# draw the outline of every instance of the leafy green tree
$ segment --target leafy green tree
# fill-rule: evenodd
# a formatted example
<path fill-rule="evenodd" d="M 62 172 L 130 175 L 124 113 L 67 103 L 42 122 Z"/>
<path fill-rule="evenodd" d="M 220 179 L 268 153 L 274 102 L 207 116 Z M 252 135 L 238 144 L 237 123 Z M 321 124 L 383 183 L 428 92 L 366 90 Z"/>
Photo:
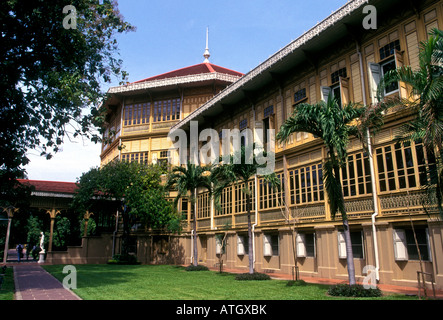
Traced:
<path fill-rule="evenodd" d="M 97 225 L 94 219 L 91 216 L 88 221 L 86 233 L 86 236 L 91 236 L 96 234 L 97 226 Z M 82 219 L 80 222 L 79 229 L 80 229 L 82 233 L 81 235 L 85 234 L 84 233 L 84 227 L 86 223 L 85 219 Z"/>
<path fill-rule="evenodd" d="M 323 167 L 324 169 L 324 182 L 328 197 L 329 205 L 333 219 L 339 211 L 342 216 L 346 247 L 348 272 L 350 285 L 355 284 L 355 272 L 349 226 L 345 205 L 340 176 L 340 169 L 344 167 L 347 159 L 347 148 L 350 136 L 362 137 L 360 133 L 365 131 L 360 129 L 356 120 L 363 116 L 368 108 L 360 107 L 350 103 L 342 107 L 330 96 L 327 102 L 321 101 L 312 105 L 305 103 L 300 104 L 296 106 L 293 113 L 281 127 L 277 135 L 277 139 L 281 142 L 286 142 L 290 135 L 295 132 L 308 132 L 322 139 L 328 151 L 328 156 Z"/>
<path fill-rule="evenodd" d="M 55 223 L 53 237 L 53 246 L 56 248 L 63 249 L 61 248 L 66 249 L 68 239 L 71 234 L 71 224 L 68 218 L 58 215 L 55 220 Z M 48 233 L 48 237 L 49 239 L 49 235 Z"/>
<path fill-rule="evenodd" d="M 35 150 L 49 159 L 52 153 L 57 152 L 65 136 L 84 136 L 98 142 L 100 136 L 94 131 L 94 126 L 100 127 L 104 120 L 101 103 L 105 97 L 101 89 L 102 83 L 110 83 L 113 77 L 119 78 L 124 82 L 128 74 L 121 69 L 122 61 L 115 56 L 118 50 L 115 34 L 135 30 L 119 13 L 116 1 L 106 0 L 102 1 L 94 0 L 51 1 L 41 0 L 29 1 L 9 0 L 0 2 L 0 23 L 2 27 L 0 42 L 0 119 L 0 196 L 13 189 L 15 180 L 24 176 L 24 167 L 29 161 L 27 154 L 29 150 Z M 67 4 L 75 9 L 76 19 L 72 20 L 68 28 L 63 23 L 74 11 L 62 12 Z"/>
<path fill-rule="evenodd" d="M 197 192 L 198 189 L 203 188 L 209 191 L 212 190 L 210 174 L 210 168 L 193 164 L 189 164 L 186 166 L 179 166 L 173 167 L 171 172 L 168 177 L 167 187 L 178 191 L 175 202 L 176 204 L 179 198 L 187 198 L 191 205 L 191 209 L 193 220 L 193 265 L 198 266 L 197 230 L 197 217 L 195 207 Z"/>
<path fill-rule="evenodd" d="M 443 166 L 442 162 L 443 154 L 443 37 L 443 31 L 434 29 L 427 40 L 420 43 L 419 60 L 419 67 L 414 71 L 410 65 L 405 65 L 389 72 L 382 79 L 378 87 L 378 99 L 389 108 L 394 107 L 402 109 L 413 114 L 414 118 L 403 126 L 403 130 L 397 139 L 401 141 L 422 141 L 428 153 L 429 173 L 430 178 L 426 187 L 429 195 L 435 199 L 432 203 L 436 204 L 443 218 Z M 404 82 L 411 90 L 411 95 L 405 98 L 400 97 L 385 99 L 384 94 L 384 88 L 399 81 Z"/>
<path fill-rule="evenodd" d="M 115 161 L 107 164 L 100 168 L 93 168 L 81 176 L 78 181 L 78 190 L 74 197 L 73 206 L 78 212 L 83 213 L 87 210 L 93 212 L 98 201 L 104 200 L 114 204 L 116 208 L 122 213 L 123 226 L 122 247 L 122 256 L 128 255 L 128 241 L 131 225 L 137 221 L 144 223 L 147 228 L 165 228 L 171 231 L 177 231 L 179 218 L 170 201 L 166 200 L 164 187 L 161 183 L 161 177 L 164 172 L 160 166 L 140 164 L 136 162 L 125 162 Z"/>

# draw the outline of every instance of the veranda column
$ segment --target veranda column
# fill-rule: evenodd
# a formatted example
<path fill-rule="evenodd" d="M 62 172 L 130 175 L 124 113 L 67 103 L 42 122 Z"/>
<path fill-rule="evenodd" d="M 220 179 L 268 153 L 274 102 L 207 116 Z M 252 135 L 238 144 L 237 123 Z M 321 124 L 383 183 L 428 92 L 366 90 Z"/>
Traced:
<path fill-rule="evenodd" d="M 48 248 L 48 252 L 50 252 L 52 251 L 53 233 L 55 219 L 58 213 L 59 215 L 60 211 L 54 208 L 52 209 L 47 211 L 47 212 L 50 216 L 50 234 Z"/>
<path fill-rule="evenodd" d="M 85 224 L 84 227 L 84 235 L 82 236 L 86 237 L 87 236 L 88 224 L 90 216 L 94 214 L 93 213 L 88 211 L 86 211 L 86 213 L 84 215 Z"/>
<path fill-rule="evenodd" d="M 14 213 L 18 211 L 18 208 L 10 207 L 6 207 L 8 208 L 3 208 L 3 211 L 7 213 L 8 221 L 7 231 L 6 236 L 4 252 L 3 263 L 5 263 L 6 265 L 9 243 L 10 229 Z"/>

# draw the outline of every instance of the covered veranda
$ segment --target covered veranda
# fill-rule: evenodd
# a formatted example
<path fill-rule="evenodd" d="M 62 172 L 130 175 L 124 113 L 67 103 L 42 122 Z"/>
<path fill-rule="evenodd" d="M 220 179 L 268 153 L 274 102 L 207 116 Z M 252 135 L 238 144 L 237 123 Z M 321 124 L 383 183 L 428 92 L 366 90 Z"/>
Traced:
<path fill-rule="evenodd" d="M 77 188 L 76 183 L 70 182 L 31 180 L 20 179 L 19 183 L 25 186 L 31 187 L 31 191 L 28 208 L 36 210 L 40 213 L 45 213 L 49 219 L 49 240 L 47 241 L 47 245 L 44 249 L 47 254 L 51 254 L 53 250 L 54 234 L 54 227 L 57 216 L 72 211 L 71 203 Z M 3 263 L 7 262 L 8 256 L 8 250 L 10 246 L 11 226 L 13 219 L 20 214 L 26 214 L 25 209 L 18 207 L 11 206 L 1 208 L 3 220 L 7 221 L 7 228 L 5 242 L 5 248 L 3 258 Z M 84 235 L 86 235 L 87 225 L 92 213 L 86 212 L 84 215 L 85 226 L 84 224 Z"/>

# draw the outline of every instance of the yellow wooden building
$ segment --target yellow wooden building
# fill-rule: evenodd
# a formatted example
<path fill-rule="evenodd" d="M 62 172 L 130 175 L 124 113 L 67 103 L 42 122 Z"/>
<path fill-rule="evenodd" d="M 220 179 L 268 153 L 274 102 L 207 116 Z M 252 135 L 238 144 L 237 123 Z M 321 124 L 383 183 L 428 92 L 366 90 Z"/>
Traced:
<path fill-rule="evenodd" d="M 240 78 L 244 74 L 212 64 L 208 60 L 209 52 L 205 51 L 205 59 L 203 63 L 176 70 L 121 86 L 112 88 L 108 92 L 111 98 L 105 103 L 108 110 L 106 131 L 104 135 L 105 142 L 102 146 L 101 161 L 102 165 L 116 159 L 124 161 L 137 161 L 141 163 L 167 161 L 169 144 L 166 138 L 170 128 L 217 94 L 226 87 Z"/>
<path fill-rule="evenodd" d="M 344 103 L 351 101 L 367 105 L 375 101 L 375 91 L 380 78 L 389 70 L 407 64 L 417 69 L 419 42 L 426 40 L 432 28 L 443 28 L 443 1 L 351 0 L 245 75 L 205 63 L 109 90 L 114 97 L 109 106 L 109 133 L 113 133 L 112 143 L 103 146 L 102 164 L 114 159 L 134 161 L 156 161 L 167 157 L 166 135 L 172 129 L 189 130 L 191 121 L 198 121 L 199 129 L 212 128 L 219 132 L 223 129 L 268 128 L 277 130 L 290 115 L 295 104 L 302 102 L 314 103 L 332 95 Z M 249 186 L 253 193 L 253 248 L 248 248 L 245 200 L 239 184 L 225 189 L 222 199 L 222 211 L 215 210 L 207 192 L 199 192 L 197 204 L 198 216 L 199 263 L 214 267 L 221 256 L 225 267 L 248 269 L 248 250 L 254 250 L 254 266 L 257 271 L 291 273 L 296 265 L 301 277 L 347 279 L 346 261 L 340 216 L 331 218 L 322 179 L 322 166 L 326 153 L 323 142 L 309 134 L 292 134 L 289 143 L 276 145 L 275 169 L 285 188 L 276 194 L 260 179 L 250 181 Z M 342 183 L 350 225 L 357 279 L 363 282 L 369 269 L 374 270 L 378 283 L 416 286 L 420 263 L 414 240 L 413 228 L 417 237 L 421 259 L 429 280 L 434 280 L 436 288 L 443 289 L 443 225 L 438 216 L 426 215 L 421 202 L 425 170 L 431 161 L 421 143 L 397 144 L 394 140 L 401 125 L 411 118 L 400 112 L 390 111 L 385 117 L 385 126 L 370 140 L 372 154 L 366 153 L 358 139 L 349 142 L 347 167 L 342 171 Z M 175 250 L 182 250 L 180 263 L 189 263 L 192 258 L 191 241 L 191 218 L 188 204 L 182 202 L 179 209 L 189 214 L 183 235 L 164 235 L 159 249 L 154 249 L 147 260 L 141 233 L 137 254 L 140 260 L 148 262 L 163 261 L 177 257 Z M 409 96 L 409 89 L 401 82 L 386 89 L 386 95 Z M 364 25 L 365 17 L 375 10 L 376 26 L 372 29 Z M 220 251 L 217 235 L 227 233 L 227 252 Z M 229 223 L 230 230 L 222 230 Z"/>

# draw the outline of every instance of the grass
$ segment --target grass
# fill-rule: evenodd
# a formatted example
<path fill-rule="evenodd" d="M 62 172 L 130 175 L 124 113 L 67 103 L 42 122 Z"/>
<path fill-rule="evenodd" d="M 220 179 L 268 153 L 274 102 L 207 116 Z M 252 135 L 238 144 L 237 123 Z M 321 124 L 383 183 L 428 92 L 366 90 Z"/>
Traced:
<path fill-rule="evenodd" d="M 13 268 L 9 266 L 6 270 L 5 276 L 4 277 L 4 281 L 0 290 L 0 301 L 5 300 L 13 300 L 15 285 L 14 287 Z"/>
<path fill-rule="evenodd" d="M 119 265 L 76 265 L 77 275 L 77 289 L 72 290 L 84 300 L 322 300 L 326 299 L 335 300 L 345 299 L 327 296 L 328 285 L 309 284 L 302 286 L 287 286 L 288 281 L 278 280 L 256 281 L 235 281 L 235 274 L 224 273 L 220 274 L 214 271 L 206 271 L 186 272 L 183 267 L 164 265 L 141 265 L 137 266 Z M 47 266 L 43 267 L 61 281 L 67 275 L 63 273 L 63 266 L 59 265 Z M 369 298 L 376 300 L 387 300 L 414 299 L 403 295 L 387 295 L 380 298 Z"/>

